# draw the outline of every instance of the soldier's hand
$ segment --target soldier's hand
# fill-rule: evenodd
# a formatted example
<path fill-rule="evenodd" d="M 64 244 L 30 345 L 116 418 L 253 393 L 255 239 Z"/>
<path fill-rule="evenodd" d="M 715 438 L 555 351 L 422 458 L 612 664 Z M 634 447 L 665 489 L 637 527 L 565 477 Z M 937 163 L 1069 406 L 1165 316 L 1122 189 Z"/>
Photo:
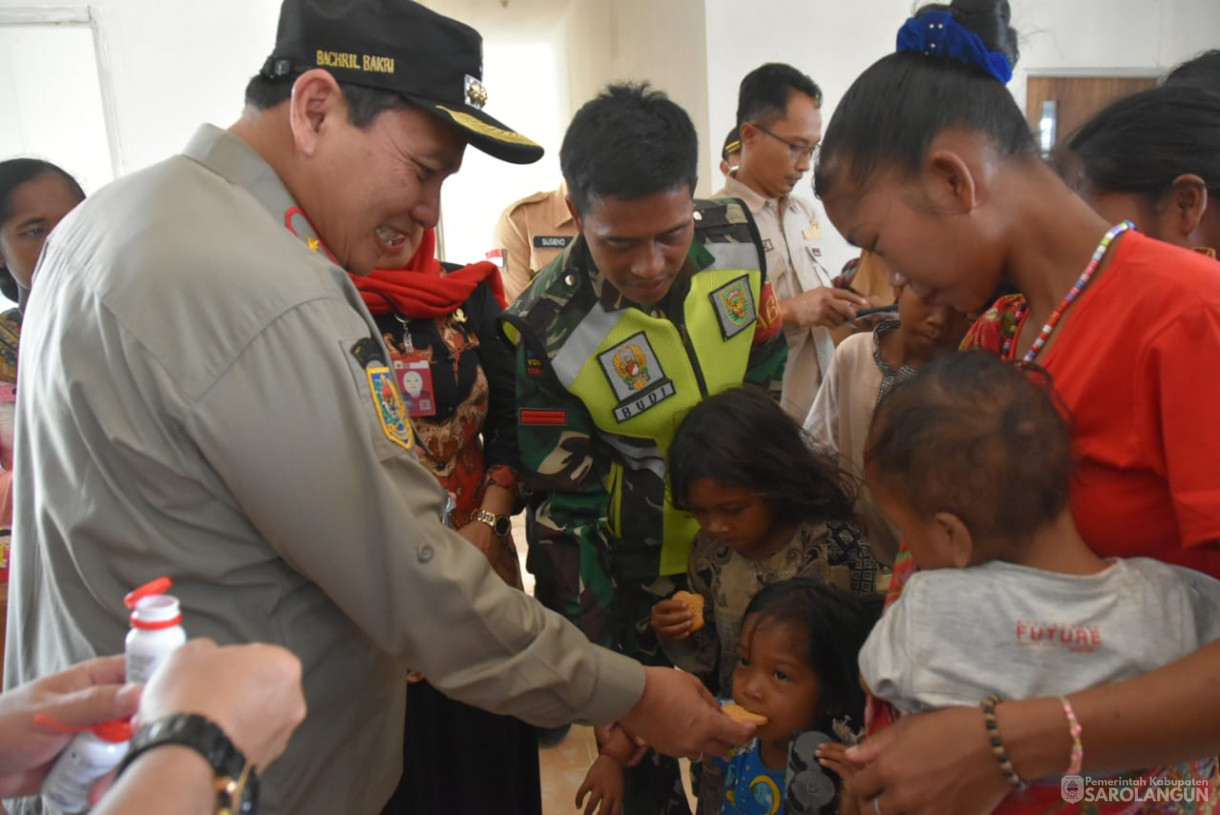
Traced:
<path fill-rule="evenodd" d="M 692 613 L 688 605 L 679 600 L 673 598 L 660 601 L 652 606 L 650 623 L 660 638 L 671 640 L 681 640 L 690 636 L 693 619 Z"/>
<path fill-rule="evenodd" d="M 733 746 L 744 744 L 756 734 L 756 726 L 751 723 L 737 722 L 721 711 L 715 700 L 699 680 L 691 674 L 669 668 L 645 667 L 646 684 L 643 697 L 618 723 L 632 735 L 645 740 L 659 752 L 672 756 L 696 759 L 712 755 L 725 757 Z"/>

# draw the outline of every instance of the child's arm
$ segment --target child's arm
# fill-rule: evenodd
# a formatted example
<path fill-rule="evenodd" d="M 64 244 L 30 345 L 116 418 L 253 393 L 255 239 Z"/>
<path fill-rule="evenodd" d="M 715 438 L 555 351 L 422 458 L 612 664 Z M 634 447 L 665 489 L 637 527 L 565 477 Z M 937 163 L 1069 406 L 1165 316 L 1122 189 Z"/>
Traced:
<path fill-rule="evenodd" d="M 816 758 L 820 764 L 834 772 L 840 778 L 840 815 L 860 815 L 861 807 L 856 797 L 852 779 L 862 769 L 862 765 L 857 765 L 845 757 L 847 745 L 837 742 L 828 742 L 817 747 Z"/>
<path fill-rule="evenodd" d="M 590 796 L 583 815 L 622 815 L 624 782 L 623 777 L 624 768 L 637 762 L 640 750 L 630 737 L 620 728 L 612 727 L 606 730 L 598 728 L 599 755 L 589 769 L 583 782 L 577 792 L 575 802 L 577 808 L 584 806 L 585 797 Z"/>
<path fill-rule="evenodd" d="M 584 780 L 576 794 L 575 805 L 579 809 L 583 806 L 585 815 L 622 815 L 622 808 L 624 784 L 623 775 L 623 766 L 606 754 L 600 754 L 589 769 Z M 586 797 L 590 798 L 587 805 L 583 804 Z"/>

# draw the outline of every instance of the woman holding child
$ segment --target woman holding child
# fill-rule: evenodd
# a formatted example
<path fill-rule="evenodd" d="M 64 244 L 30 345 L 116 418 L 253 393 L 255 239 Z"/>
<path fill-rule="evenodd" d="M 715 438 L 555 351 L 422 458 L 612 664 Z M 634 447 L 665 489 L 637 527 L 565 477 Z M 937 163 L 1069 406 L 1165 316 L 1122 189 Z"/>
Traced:
<path fill-rule="evenodd" d="M 1028 126 L 1005 86 L 1018 54 L 1005 0 L 958 0 L 950 6 L 926 5 L 899 32 L 899 51 L 875 63 L 848 90 L 826 131 L 815 184 L 831 219 L 848 240 L 883 257 L 922 298 L 969 312 L 984 308 L 1001 281 L 1011 282 L 1024 294 L 1024 305 L 975 339 L 1011 360 L 1036 363 L 1050 372 L 1075 425 L 1076 474 L 1071 483 L 1070 506 L 1085 542 L 1100 556 L 1146 556 L 1220 576 L 1220 467 L 1220 426 L 1214 420 L 1220 365 L 1220 267 L 1203 255 L 1154 241 L 1122 224 L 1110 224 L 1080 200 L 1039 156 Z M 1216 753 L 1220 743 L 1220 647 L 1216 644 L 1144 677 L 1068 696 L 1084 734 L 1082 766 L 1086 772 L 1159 765 Z M 986 735 L 985 713 L 971 707 L 906 718 L 849 755 L 869 765 L 854 780 L 856 794 L 876 813 L 988 812 L 1010 789 Z M 997 705 L 994 712 L 1004 754 L 1021 779 L 1064 773 L 1079 737 L 1059 700 L 1046 698 Z"/>

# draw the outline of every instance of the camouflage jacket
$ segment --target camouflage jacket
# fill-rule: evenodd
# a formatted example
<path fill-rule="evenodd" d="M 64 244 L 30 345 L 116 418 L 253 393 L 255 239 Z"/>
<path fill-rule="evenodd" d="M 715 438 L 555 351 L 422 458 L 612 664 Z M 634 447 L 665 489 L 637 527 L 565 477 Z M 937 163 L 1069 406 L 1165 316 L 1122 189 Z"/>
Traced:
<path fill-rule="evenodd" d="M 522 458 L 522 481 L 534 513 L 529 544 L 589 544 L 599 553 L 602 566 L 613 579 L 644 583 L 659 575 L 666 488 L 663 449 L 648 467 L 632 466 L 633 450 L 653 442 L 609 433 L 597 427 L 584 403 L 560 383 L 552 366 L 555 357 L 597 303 L 610 312 L 633 307 L 594 266 L 583 237 L 579 237 L 535 278 L 532 285 L 504 314 L 505 332 L 517 347 L 518 434 Z M 696 201 L 696 233 L 684 268 L 665 297 L 647 313 L 665 318 L 686 335 L 689 328 L 681 324 L 694 277 L 713 265 L 708 244 L 753 244 L 754 252 L 739 253 L 760 276 L 760 292 L 746 361 L 744 381 L 767 387 L 778 399 L 787 351 L 774 294 L 766 280 L 761 242 L 749 211 L 736 201 Z M 708 393 L 701 379 L 696 401 Z"/>

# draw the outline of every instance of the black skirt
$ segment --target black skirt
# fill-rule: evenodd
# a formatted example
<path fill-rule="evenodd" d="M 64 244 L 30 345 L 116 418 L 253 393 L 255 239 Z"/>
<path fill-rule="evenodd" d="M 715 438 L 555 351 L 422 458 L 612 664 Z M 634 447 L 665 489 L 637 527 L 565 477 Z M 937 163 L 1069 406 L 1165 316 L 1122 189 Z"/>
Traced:
<path fill-rule="evenodd" d="M 403 774 L 397 789 L 383 811 L 384 815 L 542 815 L 537 735 L 534 727 L 512 717 L 496 715 L 450 699 L 423 680 L 409 685 L 404 743 Z"/>

